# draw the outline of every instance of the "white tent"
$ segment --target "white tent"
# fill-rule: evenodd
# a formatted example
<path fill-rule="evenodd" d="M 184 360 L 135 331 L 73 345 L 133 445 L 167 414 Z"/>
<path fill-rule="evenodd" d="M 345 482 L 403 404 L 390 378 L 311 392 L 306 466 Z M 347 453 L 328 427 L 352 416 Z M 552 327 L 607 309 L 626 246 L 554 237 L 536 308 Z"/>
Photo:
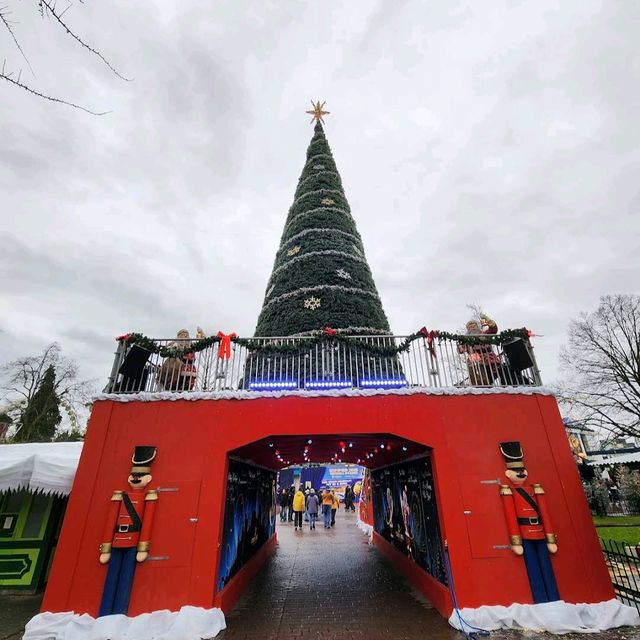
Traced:
<path fill-rule="evenodd" d="M 591 466 L 609 466 L 619 464 L 626 464 L 640 462 L 640 451 L 636 452 L 618 453 L 590 455 L 588 464 Z"/>
<path fill-rule="evenodd" d="M 70 493 L 81 453 L 83 442 L 63 442 L 59 443 L 37 443 L 0 445 L 0 491 L 23 489 L 61 495 L 66 495 Z"/>

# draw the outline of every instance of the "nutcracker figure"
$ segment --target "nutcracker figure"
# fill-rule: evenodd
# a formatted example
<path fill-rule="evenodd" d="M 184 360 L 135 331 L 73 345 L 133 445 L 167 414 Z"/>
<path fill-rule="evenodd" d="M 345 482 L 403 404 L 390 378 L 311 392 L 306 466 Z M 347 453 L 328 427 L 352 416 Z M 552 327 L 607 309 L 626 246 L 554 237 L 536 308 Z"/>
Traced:
<path fill-rule="evenodd" d="M 512 551 L 519 556 L 523 555 L 533 598 L 535 604 L 560 600 L 549 553 L 554 555 L 557 551 L 557 539 L 552 526 L 546 503 L 545 492 L 540 484 L 527 484 L 528 473 L 523 460 L 523 453 L 519 441 L 500 442 L 500 451 L 505 460 L 507 469 L 505 475 L 509 481 L 507 485 L 501 485 L 500 490 Z"/>
<path fill-rule="evenodd" d="M 130 491 L 114 491 L 100 549 L 99 562 L 108 566 L 99 613 L 99 617 L 114 614 L 127 614 L 136 563 L 145 561 L 149 554 L 151 530 L 158 493 L 155 489 L 147 489 L 152 479 L 150 466 L 156 455 L 156 448 L 152 446 L 136 446 L 133 455 L 131 472 L 128 478 Z"/>

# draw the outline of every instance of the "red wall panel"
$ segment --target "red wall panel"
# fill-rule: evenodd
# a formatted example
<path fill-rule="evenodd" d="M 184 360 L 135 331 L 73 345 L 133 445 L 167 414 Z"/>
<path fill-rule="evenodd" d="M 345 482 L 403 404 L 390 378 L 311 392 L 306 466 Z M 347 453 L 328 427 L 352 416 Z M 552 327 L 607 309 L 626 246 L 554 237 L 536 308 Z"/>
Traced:
<path fill-rule="evenodd" d="M 179 492 L 161 492 L 152 537 L 151 556 L 168 556 L 169 560 L 155 560 L 138 566 L 129 615 L 160 608 L 176 609 L 185 604 L 212 607 L 223 516 L 228 451 L 272 435 L 391 433 L 433 448 L 434 473 L 442 532 L 448 543 L 459 605 L 463 607 L 531 601 L 523 560 L 504 547 L 508 542 L 496 480 L 504 478 L 504 465 L 497 444 L 503 440 L 521 440 L 531 481 L 544 485 L 560 548 L 553 561 L 561 596 L 568 602 L 598 602 L 614 596 L 554 397 L 490 394 L 457 396 L 430 396 L 424 395 L 321 398 L 286 397 L 277 399 L 117 403 L 109 401 L 96 402 L 42 610 L 96 613 L 107 568 L 98 564 L 98 548 L 112 490 L 125 488 L 132 451 L 137 443 L 159 447 L 153 466 L 154 485 L 164 488 L 179 487 Z"/>

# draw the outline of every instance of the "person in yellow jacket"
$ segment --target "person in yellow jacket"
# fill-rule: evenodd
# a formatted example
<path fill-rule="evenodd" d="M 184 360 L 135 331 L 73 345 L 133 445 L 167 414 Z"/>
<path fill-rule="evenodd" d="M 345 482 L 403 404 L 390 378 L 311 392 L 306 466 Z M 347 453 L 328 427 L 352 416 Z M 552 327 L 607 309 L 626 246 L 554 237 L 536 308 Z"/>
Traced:
<path fill-rule="evenodd" d="M 302 531 L 302 521 L 303 513 L 305 509 L 305 496 L 303 492 L 299 487 L 295 493 L 293 499 L 294 523 L 294 528 L 297 532 L 298 528 Z"/>
<path fill-rule="evenodd" d="M 332 498 L 331 515 L 331 521 L 330 523 L 332 527 L 335 525 L 335 518 L 336 512 L 339 507 L 339 499 L 334 490 L 332 490 L 331 493 Z"/>
<path fill-rule="evenodd" d="M 324 523 L 324 528 L 327 529 L 331 527 L 331 515 L 333 500 L 332 492 L 326 487 L 322 494 L 322 511 Z"/>

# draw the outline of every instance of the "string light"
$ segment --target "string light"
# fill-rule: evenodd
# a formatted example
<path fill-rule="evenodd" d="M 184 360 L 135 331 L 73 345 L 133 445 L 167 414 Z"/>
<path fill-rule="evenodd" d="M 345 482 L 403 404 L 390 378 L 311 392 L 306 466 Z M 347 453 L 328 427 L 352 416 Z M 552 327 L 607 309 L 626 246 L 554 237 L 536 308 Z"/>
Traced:
<path fill-rule="evenodd" d="M 407 386 L 407 382 L 406 378 L 384 378 L 378 379 L 372 378 L 370 379 L 364 379 L 359 381 L 359 386 L 363 387 L 392 388 L 396 388 L 400 387 Z"/>
<path fill-rule="evenodd" d="M 249 388 L 252 390 L 262 390 L 285 389 L 294 389 L 298 387 L 297 381 L 289 380 L 267 381 L 261 381 L 257 380 L 249 382 Z"/>
<path fill-rule="evenodd" d="M 305 388 L 311 389 L 334 388 L 351 388 L 353 385 L 351 380 L 325 380 L 320 379 L 316 380 L 311 380 L 304 383 Z"/>

